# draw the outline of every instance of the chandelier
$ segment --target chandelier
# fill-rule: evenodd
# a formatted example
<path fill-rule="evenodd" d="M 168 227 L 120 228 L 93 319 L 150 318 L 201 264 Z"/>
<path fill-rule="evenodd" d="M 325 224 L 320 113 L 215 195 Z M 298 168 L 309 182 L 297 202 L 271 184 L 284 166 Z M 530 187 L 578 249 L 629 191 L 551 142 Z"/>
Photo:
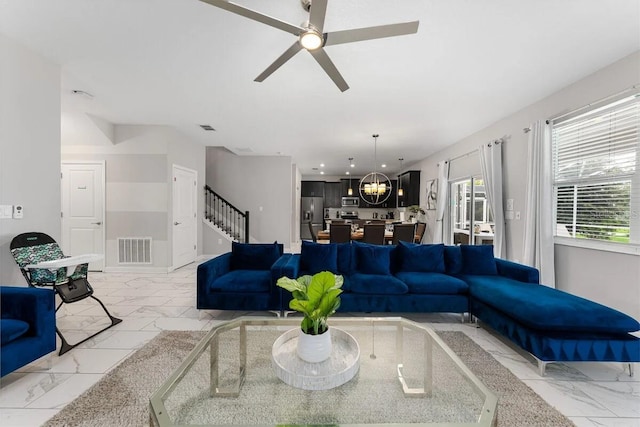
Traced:
<path fill-rule="evenodd" d="M 378 133 L 373 135 L 374 141 L 374 166 L 373 171 L 364 176 L 359 183 L 359 192 L 362 199 L 369 204 L 374 205 L 378 205 L 384 203 L 390 196 L 392 187 L 390 179 L 384 174 L 377 171 L 377 143 Z"/>

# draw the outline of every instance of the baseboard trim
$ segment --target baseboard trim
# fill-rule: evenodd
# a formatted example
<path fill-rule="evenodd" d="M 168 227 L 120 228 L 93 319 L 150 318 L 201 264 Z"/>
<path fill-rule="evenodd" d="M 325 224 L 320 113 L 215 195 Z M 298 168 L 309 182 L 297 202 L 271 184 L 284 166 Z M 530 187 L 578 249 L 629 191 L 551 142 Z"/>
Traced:
<path fill-rule="evenodd" d="M 103 270 L 104 273 L 163 273 L 165 274 L 171 271 L 168 267 L 136 267 L 130 266 L 124 267 L 105 267 Z"/>

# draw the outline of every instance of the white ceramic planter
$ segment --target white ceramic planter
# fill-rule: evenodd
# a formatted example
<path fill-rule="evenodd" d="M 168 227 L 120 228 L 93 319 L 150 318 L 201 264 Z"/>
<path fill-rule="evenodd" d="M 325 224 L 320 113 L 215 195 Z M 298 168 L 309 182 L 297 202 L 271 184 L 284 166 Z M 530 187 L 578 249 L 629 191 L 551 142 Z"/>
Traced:
<path fill-rule="evenodd" d="M 303 360 L 310 363 L 316 363 L 321 362 L 330 357 L 332 350 L 331 331 L 329 328 L 325 333 L 318 335 L 313 335 L 305 334 L 300 328 L 298 339 L 297 347 L 296 351 L 298 356 Z"/>

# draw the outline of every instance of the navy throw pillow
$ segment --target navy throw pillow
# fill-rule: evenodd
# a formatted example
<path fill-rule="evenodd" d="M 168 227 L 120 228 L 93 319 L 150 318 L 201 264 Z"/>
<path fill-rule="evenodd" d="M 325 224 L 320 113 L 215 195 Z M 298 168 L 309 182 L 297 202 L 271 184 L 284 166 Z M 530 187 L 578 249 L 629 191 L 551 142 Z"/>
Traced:
<path fill-rule="evenodd" d="M 282 246 L 276 242 L 272 244 L 240 243 L 232 242 L 232 247 L 230 264 L 231 270 L 269 270 L 282 254 Z"/>
<path fill-rule="evenodd" d="M 357 242 L 352 242 L 355 246 L 357 271 L 361 273 L 368 274 L 391 275 L 391 266 L 392 252 L 395 246 L 385 245 L 375 245 Z"/>
<path fill-rule="evenodd" d="M 337 275 L 337 257 L 338 251 L 337 244 L 322 244 L 306 241 L 302 241 L 300 262 L 302 270 L 308 272 L 312 275 L 322 271 L 329 271 Z"/>
<path fill-rule="evenodd" d="M 494 248 L 493 245 L 461 245 L 460 248 L 462 256 L 462 274 L 479 275 L 498 275 L 497 267 L 493 252 Z"/>
<path fill-rule="evenodd" d="M 460 246 L 445 246 L 444 250 L 444 254 L 445 268 L 447 274 L 455 275 L 462 273 L 462 256 Z"/>
<path fill-rule="evenodd" d="M 432 272 L 445 273 L 444 250 L 444 244 L 416 244 L 400 241 L 398 243 L 398 251 L 399 271 L 410 272 Z"/>

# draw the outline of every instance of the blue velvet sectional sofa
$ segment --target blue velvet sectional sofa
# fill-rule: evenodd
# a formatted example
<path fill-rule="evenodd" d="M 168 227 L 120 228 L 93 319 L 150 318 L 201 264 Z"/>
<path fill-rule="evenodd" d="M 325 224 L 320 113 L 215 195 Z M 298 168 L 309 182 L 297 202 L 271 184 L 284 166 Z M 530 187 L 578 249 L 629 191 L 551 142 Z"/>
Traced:
<path fill-rule="evenodd" d="M 5 375 L 55 350 L 56 346 L 56 334 L 55 303 L 53 290 L 27 287 L 0 286 L 0 377 Z"/>
<path fill-rule="evenodd" d="M 540 284 L 538 269 L 493 257 L 492 245 L 467 246 L 421 245 L 401 242 L 396 246 L 363 244 L 358 242 L 339 244 L 318 244 L 304 241 L 300 254 L 284 254 L 277 258 L 269 245 L 260 247 L 255 260 L 245 254 L 242 262 L 230 263 L 229 259 L 248 250 L 241 245 L 235 245 L 231 252 L 201 265 L 198 270 L 198 308 L 257 310 L 287 310 L 291 295 L 274 284 L 282 276 L 293 278 L 322 271 L 331 271 L 344 277 L 341 312 L 436 312 L 469 313 L 536 357 L 542 375 L 547 362 L 566 361 L 595 361 L 640 362 L 640 339 L 629 333 L 640 330 L 640 324 L 631 317 L 603 305 Z M 260 282 L 254 281 L 255 269 L 260 270 Z M 243 273 L 242 266 L 251 272 Z"/>

